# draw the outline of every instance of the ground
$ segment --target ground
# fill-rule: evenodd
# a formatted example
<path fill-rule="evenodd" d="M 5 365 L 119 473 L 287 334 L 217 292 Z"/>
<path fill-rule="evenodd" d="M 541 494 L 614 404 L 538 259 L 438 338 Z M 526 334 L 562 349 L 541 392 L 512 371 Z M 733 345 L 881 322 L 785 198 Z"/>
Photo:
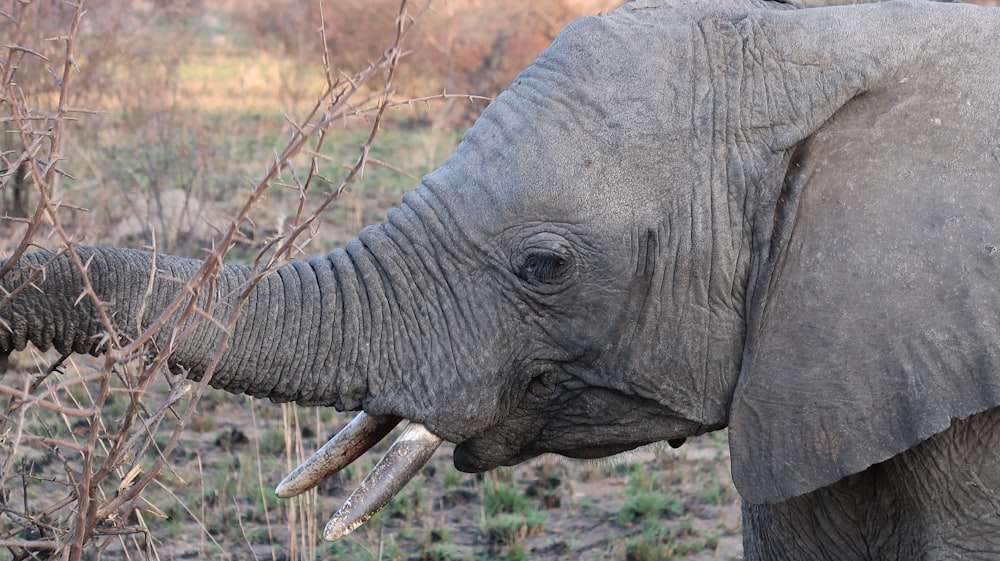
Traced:
<path fill-rule="evenodd" d="M 728 450 L 724 432 L 690 441 L 678 451 L 663 445 L 651 446 L 607 460 L 580 461 L 548 456 L 480 476 L 457 472 L 451 464 L 451 445 L 446 445 L 385 511 L 344 541 L 332 544 L 309 544 L 334 559 L 456 560 L 460 559 L 607 560 L 739 559 L 741 555 L 739 500 L 730 480 Z M 227 420 L 183 444 L 188 463 L 215 464 L 224 456 L 254 448 L 253 440 L 265 441 L 282 424 L 274 405 L 259 403 L 256 411 L 258 428 L 254 431 L 248 408 L 222 401 L 213 403 L 216 418 Z M 271 548 L 266 525 L 250 506 L 243 519 L 230 528 L 227 549 L 234 559 L 255 557 L 281 559 L 286 546 Z M 319 530 L 379 455 L 371 453 L 360 460 L 362 470 L 353 468 L 322 486 L 311 513 L 299 524 L 302 531 Z M 198 558 L 206 539 L 165 539 L 159 544 L 161 558 Z M 323 426 L 332 432 L 349 419 L 339 414 Z M 271 534 L 280 543 L 288 538 L 288 532 L 272 523 Z M 267 489 L 284 474 L 279 470 L 264 476 Z M 198 525 L 192 520 L 181 536 L 198 536 Z M 246 497 L 227 497 L 228 501 L 242 502 Z M 241 541 L 240 534 L 258 537 Z M 232 435 L 246 435 L 246 443 Z"/>
<path fill-rule="evenodd" d="M 124 508 L 100 524 L 84 558 L 181 560 L 224 559 L 294 560 L 305 559 L 441 561 L 456 560 L 725 560 L 741 558 L 739 499 L 730 480 L 728 448 L 725 431 L 690 440 L 677 451 L 665 445 L 650 446 L 609 459 L 584 461 L 548 456 L 481 475 L 462 474 L 453 467 L 448 443 L 383 512 L 342 542 L 323 543 L 320 529 L 359 482 L 394 436 L 310 494 L 291 500 L 276 499 L 273 486 L 294 466 L 350 420 L 350 415 L 267 402 L 208 389 L 189 424 L 179 434 L 178 446 L 167 454 L 167 467 L 143 492 L 133 508 Z M 79 478 L 81 458 L 71 447 L 85 443 L 89 431 L 79 420 L 38 407 L 7 410 L 6 433 L 23 435 L 15 447 L 9 437 L 2 448 L 4 465 L 15 467 L 7 473 L 0 540 L 20 539 L 46 537 L 70 527 L 76 505 L 64 502 L 71 477 Z M 84 407 L 92 390 L 77 382 L 87 375 L 87 359 L 45 379 L 40 395 L 66 392 L 58 401 Z M 128 399 L 114 391 L 103 409 L 96 450 L 105 452 L 113 443 Z M 136 482 L 150 466 L 151 457 L 121 466 L 100 485 L 101 500 L 107 500 Z M 170 392 L 166 383 L 156 383 L 143 398 L 146 425 Z M 34 377 L 10 371 L 1 381 L 3 394 L 27 385 Z M 168 416 L 154 431 L 155 442 L 162 450 L 175 427 Z M 189 403 L 177 402 L 168 410 L 180 416 Z M 20 427 L 14 422 L 20 409 L 29 409 Z"/>

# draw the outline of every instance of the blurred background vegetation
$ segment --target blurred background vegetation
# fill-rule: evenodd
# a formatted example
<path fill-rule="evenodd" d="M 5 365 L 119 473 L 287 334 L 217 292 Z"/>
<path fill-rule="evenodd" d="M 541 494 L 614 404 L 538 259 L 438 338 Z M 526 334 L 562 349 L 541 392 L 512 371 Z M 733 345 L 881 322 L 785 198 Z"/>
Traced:
<path fill-rule="evenodd" d="M 242 205 L 245 192 L 288 139 L 293 124 L 310 110 L 326 84 L 324 56 L 333 71 L 351 75 L 379 57 L 393 39 L 398 0 L 341 0 L 309 3 L 296 0 L 197 1 L 89 0 L 78 36 L 70 104 L 80 110 L 66 128 L 58 183 L 52 195 L 85 210 L 64 216 L 64 225 L 90 244 L 149 245 L 155 232 L 158 249 L 190 256 L 207 246 L 227 216 Z M 362 181 L 345 194 L 341 206 L 324 217 L 314 251 L 324 251 L 351 238 L 361 226 L 375 221 L 455 146 L 460 134 L 496 94 L 543 49 L 569 20 L 615 6 L 610 0 L 562 0 L 491 2 L 475 0 L 442 0 L 427 6 L 411 2 L 410 13 L 422 11 L 416 28 L 403 45 L 407 52 L 395 78 L 393 97 L 399 100 L 436 97 L 391 111 L 371 155 L 388 166 L 369 166 Z M 51 39 L 66 33 L 73 16 L 73 6 L 58 1 L 35 1 L 22 14 L 21 37 L 11 37 L 14 22 L 0 20 L 0 36 L 7 35 L 24 50 L 11 50 L 2 70 L 15 73 L 17 91 L 40 115 L 52 113 L 59 93 L 63 44 Z M 22 169 L 12 172 L 11 164 L 22 142 L 15 129 L 7 126 L 0 136 L 0 216 L 26 217 L 36 205 Z M 320 174 L 337 184 L 343 163 L 353 163 L 367 134 L 370 104 L 359 103 L 359 114 L 337 126 Z M 299 196 L 294 190 L 273 190 L 242 232 L 249 241 L 259 242 L 282 232 Z M 0 2 L 5 14 L 15 14 L 18 0 Z M 7 221 L 7 239 L 16 239 L 18 223 Z M 440 97 L 443 92 L 481 97 Z"/>

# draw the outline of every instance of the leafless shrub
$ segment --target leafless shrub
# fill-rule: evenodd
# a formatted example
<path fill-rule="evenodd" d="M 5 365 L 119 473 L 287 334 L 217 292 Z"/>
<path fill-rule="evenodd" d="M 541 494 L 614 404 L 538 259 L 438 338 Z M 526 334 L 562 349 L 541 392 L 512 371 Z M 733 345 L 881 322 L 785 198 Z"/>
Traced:
<path fill-rule="evenodd" d="M 163 48 L 163 43 L 177 39 L 160 35 L 154 41 L 148 31 L 168 16 L 168 10 L 140 6 L 128 0 L 92 0 L 87 3 L 88 17 L 83 19 L 75 30 L 77 42 L 71 63 L 73 88 L 64 87 L 64 47 L 62 39 L 73 24 L 76 14 L 75 4 L 68 2 L 24 2 L 8 0 L 0 11 L 7 15 L 2 22 L 4 35 L 12 40 L 3 67 L 3 82 L 10 97 L 16 92 L 22 102 L 37 112 L 50 114 L 57 111 L 60 103 L 65 107 L 92 107 L 110 103 L 154 105 L 169 80 L 181 51 Z M 25 162 L 16 167 L 10 157 L 22 143 L 20 131 L 4 126 L 0 131 L 0 170 L 6 170 L 0 181 L 0 214 L 26 218 L 33 192 Z M 146 60 L 147 64 L 134 68 L 129 61 Z M 65 136 L 62 140 L 64 151 L 73 149 Z M 73 126 L 73 121 L 63 121 L 60 126 Z M 175 27 L 179 35 L 183 29 Z"/>
<path fill-rule="evenodd" d="M 157 539 L 149 533 L 148 518 L 162 516 L 164 508 L 147 500 L 146 490 L 160 482 L 207 386 L 213 366 L 195 386 L 165 368 L 172 346 L 148 357 L 152 334 L 169 328 L 168 318 L 178 313 L 176 341 L 182 341 L 199 321 L 210 321 L 216 302 L 201 308 L 196 304 L 199 293 L 212 293 L 214 279 L 229 252 L 243 242 L 240 231 L 267 192 L 277 187 L 296 190 L 301 202 L 283 233 L 257 249 L 253 276 L 239 292 L 245 297 L 262 279 L 294 257 L 315 233 L 314 223 L 370 162 L 369 154 L 389 102 L 402 50 L 401 42 L 415 21 L 404 0 L 395 18 L 394 41 L 364 72 L 346 78 L 327 65 L 327 87 L 306 117 L 293 123 L 293 135 L 249 192 L 242 206 L 221 230 L 202 267 L 160 318 L 131 341 L 118 332 L 88 282 L 81 296 L 96 304 L 105 327 L 107 354 L 97 363 L 78 363 L 65 357 L 32 356 L 31 364 L 20 365 L 33 374 L 9 374 L 0 381 L 0 544 L 15 559 L 60 559 L 157 557 Z M 1 277 L 26 250 L 47 245 L 70 257 L 86 279 L 87 266 L 73 250 L 82 239 L 64 226 L 77 210 L 59 193 L 60 169 L 68 141 L 67 126 L 76 119 L 86 118 L 92 112 L 74 107 L 81 70 L 84 53 L 82 28 L 108 23 L 90 20 L 82 0 L 51 21 L 38 15 L 39 3 L 17 3 L 0 14 L 10 32 L 2 69 L 0 120 L 12 133 L 13 143 L 4 150 L 0 193 L 16 185 L 29 188 L 37 202 L 24 218 L 6 217 L 12 246 L 1 248 L 9 259 L 0 269 Z M 365 112 L 371 129 L 358 157 L 341 179 L 322 178 L 319 165 L 331 123 Z M 289 543 L 288 558 L 315 557 L 315 533 Z M 289 534 L 298 531 L 295 521 L 315 499 L 314 493 L 288 503 Z M 54 92 L 18 81 L 42 68 L 59 87 Z M 61 48 L 44 53 L 33 47 L 33 38 L 49 34 Z M 317 204 L 306 207 L 304 202 L 321 184 L 333 184 Z M 285 446 L 288 467 L 298 462 L 295 446 Z M 238 310 L 223 321 L 227 334 L 236 321 Z M 11 295 L 0 295 L 0 307 L 6 305 Z M 156 385 L 165 378 L 165 388 Z"/>

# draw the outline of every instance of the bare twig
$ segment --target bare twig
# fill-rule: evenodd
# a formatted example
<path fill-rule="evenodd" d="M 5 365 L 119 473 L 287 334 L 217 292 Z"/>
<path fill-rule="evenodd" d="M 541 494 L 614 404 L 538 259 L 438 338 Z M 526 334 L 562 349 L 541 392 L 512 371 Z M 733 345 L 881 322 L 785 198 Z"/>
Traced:
<path fill-rule="evenodd" d="M 44 476 L 66 494 L 40 505 L 30 504 L 26 489 L 20 528 L 32 525 L 43 530 L 38 540 L 23 540 L 0 529 L 0 547 L 29 551 L 53 551 L 55 556 L 72 560 L 85 558 L 88 548 L 102 553 L 115 543 L 128 544 L 149 557 L 153 554 L 146 530 L 139 513 L 158 510 L 144 503 L 143 493 L 152 483 L 168 492 L 212 537 L 207 527 L 161 479 L 186 426 L 194 419 L 198 404 L 221 360 L 245 301 L 266 277 L 299 255 L 315 234 L 319 218 L 370 164 L 413 177 L 403 170 L 370 155 L 388 109 L 456 97 L 447 93 L 411 100 L 394 99 L 394 85 L 405 39 L 416 17 L 402 1 L 397 15 L 395 36 L 390 46 L 365 70 L 346 79 L 331 68 L 329 57 L 324 55 L 326 87 L 304 119 L 285 118 L 293 125 L 290 139 L 252 188 L 191 279 L 168 279 L 156 270 L 156 252 L 137 318 L 118 318 L 100 298 L 88 274 L 88 264 L 76 250 L 81 239 L 62 220 L 69 211 L 81 210 L 58 197 L 67 142 L 67 122 L 75 115 L 96 113 L 71 104 L 78 69 L 75 60 L 81 21 L 86 12 L 82 1 L 68 5 L 75 11 L 66 31 L 55 38 L 64 49 L 60 55 L 38 49 L 22 38 L 35 5 L 19 3 L 18 14 L 2 16 L 17 26 L 9 41 L 8 64 L 3 65 L 2 103 L 9 115 L 0 116 L 0 122 L 13 123 L 21 151 L 4 152 L 0 188 L 16 180 L 20 169 L 39 200 L 8 260 L 0 265 L 0 278 L 22 265 L 21 258 L 45 234 L 49 243 L 59 245 L 52 259 L 68 260 L 83 279 L 80 301 L 92 304 L 104 331 L 100 346 L 107 353 L 95 370 L 80 372 L 61 358 L 29 379 L 0 380 L 0 396 L 7 401 L 0 423 L 5 438 L 12 443 L 0 468 L 0 516 L 20 517 L 2 501 L 19 445 L 43 451 L 52 465 Z M 300 197 L 288 230 L 258 249 L 249 281 L 229 295 L 215 282 L 231 249 L 243 239 L 240 229 L 273 188 L 285 184 Z M 164 377 L 174 385 L 169 356 L 206 321 L 221 332 L 220 341 L 199 383 L 175 387 L 155 405 L 144 405 L 154 381 Z M 330 182 L 320 172 L 330 127 L 359 114 L 368 118 L 369 130 L 357 158 L 315 207 L 306 202 L 320 186 Z M 55 110 L 47 114 L 31 109 L 13 78 L 18 62 L 39 64 L 42 55 L 59 65 Z M 315 544 L 319 537 L 309 523 L 315 492 L 286 506 L 290 525 L 297 520 L 308 526 L 299 543 Z M 15 272 L 23 282 L 0 297 L 0 310 L 25 290 L 36 290 L 48 264 Z M 147 321 L 154 282 L 177 282 L 179 295 L 153 318 Z M 107 413 L 114 396 L 124 394 L 128 405 L 111 420 Z M 282 408 L 287 426 L 299 430 L 293 408 Z M 299 440 L 297 448 L 288 447 L 288 464 L 304 454 Z M 21 481 L 40 483 L 29 467 L 22 467 Z M 263 475 L 258 468 L 257 484 L 264 487 Z M 309 157 L 306 166 L 294 158 Z M 235 310 L 221 306 L 236 301 Z M 137 356 L 147 360 L 137 368 Z M 129 340 L 121 330 L 136 334 Z M 315 545 L 301 549 L 315 553 Z M 27 426 L 33 420 L 43 428 Z"/>

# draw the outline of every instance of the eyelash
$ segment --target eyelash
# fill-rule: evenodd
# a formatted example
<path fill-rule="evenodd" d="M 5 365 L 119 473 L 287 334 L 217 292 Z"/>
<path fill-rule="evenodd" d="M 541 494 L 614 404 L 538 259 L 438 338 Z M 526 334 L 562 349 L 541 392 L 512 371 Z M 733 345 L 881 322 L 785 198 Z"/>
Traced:
<path fill-rule="evenodd" d="M 567 267 L 568 261 L 565 257 L 549 252 L 543 252 L 537 251 L 529 254 L 525 259 L 524 263 L 521 268 L 521 277 L 526 280 L 531 279 L 537 280 L 541 282 L 550 282 L 559 279 Z"/>

